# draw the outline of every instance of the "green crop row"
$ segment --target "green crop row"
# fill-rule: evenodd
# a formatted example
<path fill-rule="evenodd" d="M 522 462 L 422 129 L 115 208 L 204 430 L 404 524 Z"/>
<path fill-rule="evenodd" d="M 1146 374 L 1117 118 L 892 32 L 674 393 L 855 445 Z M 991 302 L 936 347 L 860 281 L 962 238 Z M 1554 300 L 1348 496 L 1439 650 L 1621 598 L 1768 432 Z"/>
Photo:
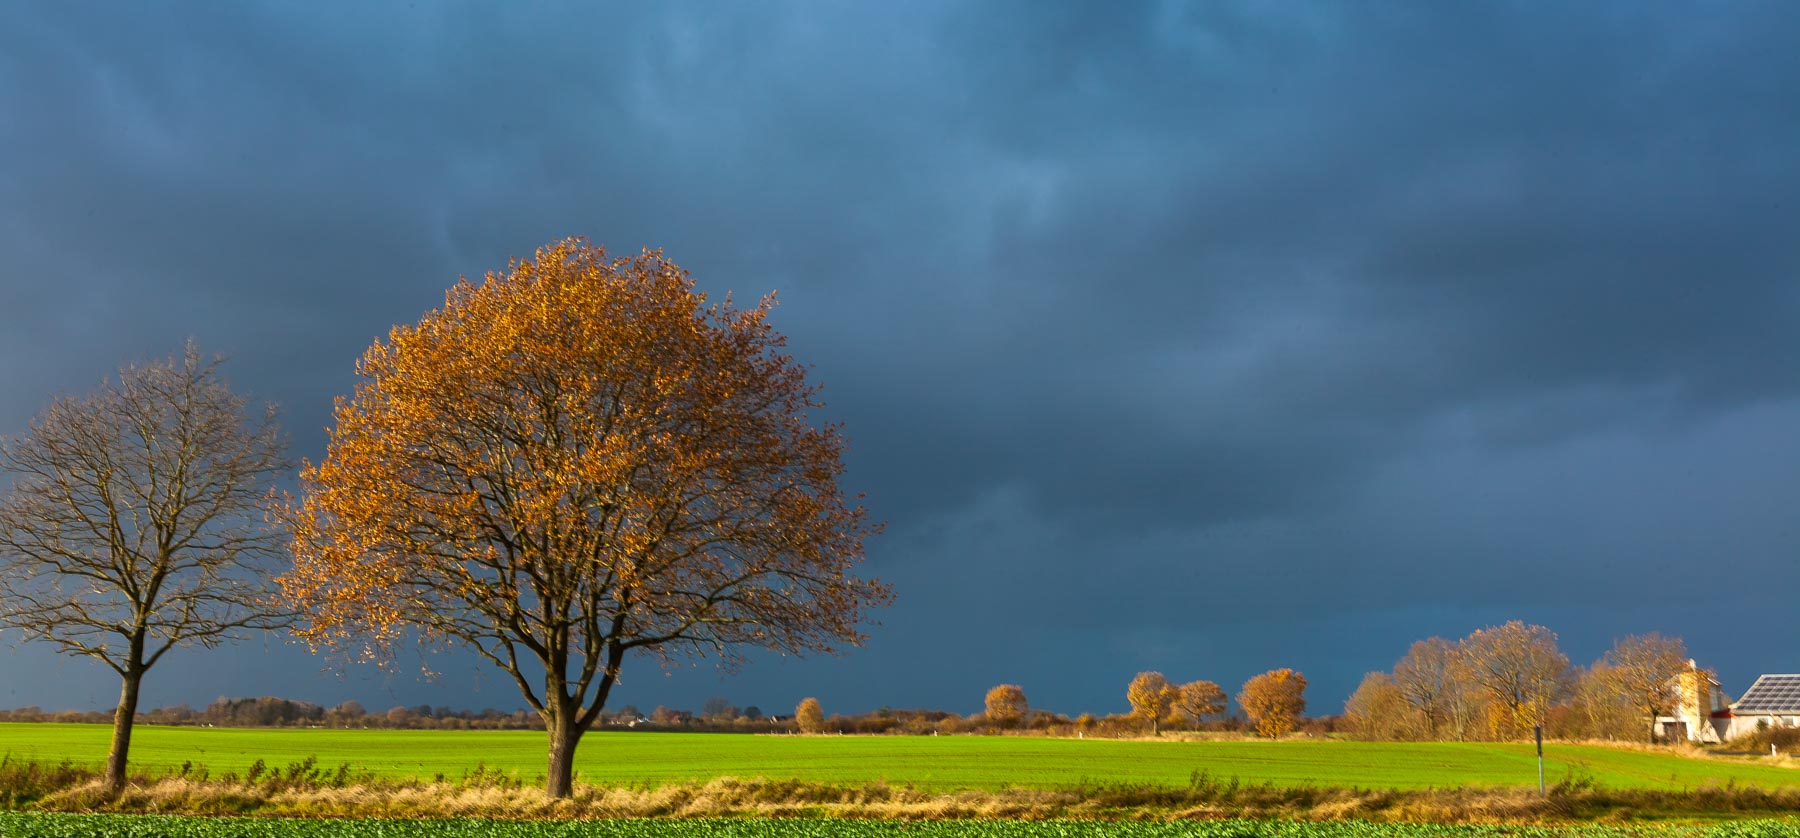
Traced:
<path fill-rule="evenodd" d="M 1800 835 L 1800 819 L 1749 821 L 1709 826 L 1569 827 L 1253 821 L 1167 822 L 1007 821 L 922 822 L 740 819 L 539 821 L 431 820 L 317 820 L 0 812 L 0 836 L 7 838 L 889 838 L 896 835 L 905 838 L 1702 838 L 1795 838 Z"/>

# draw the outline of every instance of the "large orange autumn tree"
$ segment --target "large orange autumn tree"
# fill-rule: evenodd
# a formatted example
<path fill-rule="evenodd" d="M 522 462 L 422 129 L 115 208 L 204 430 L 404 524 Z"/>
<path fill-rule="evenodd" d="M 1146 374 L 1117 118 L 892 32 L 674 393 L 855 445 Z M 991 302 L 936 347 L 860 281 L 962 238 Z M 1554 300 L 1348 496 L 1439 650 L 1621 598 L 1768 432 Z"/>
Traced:
<path fill-rule="evenodd" d="M 885 585 L 852 574 L 875 527 L 838 486 L 844 441 L 836 427 L 811 422 L 818 392 L 766 321 L 772 298 L 748 309 L 705 300 L 687 273 L 655 251 L 623 259 L 574 238 L 553 244 L 476 284 L 464 280 L 449 291 L 443 308 L 375 343 L 359 362 L 355 394 L 338 402 L 325 460 L 302 470 L 300 495 L 276 510 L 294 532 L 294 569 L 281 580 L 286 596 L 308 616 L 298 630 L 307 641 L 383 654 L 408 633 L 473 649 L 504 670 L 547 725 L 549 740 L 547 791 L 561 798 L 572 791 L 572 757 L 580 737 L 598 717 L 629 654 L 714 656 L 735 663 L 748 648 L 820 653 L 859 643 L 867 612 L 892 598 Z"/>

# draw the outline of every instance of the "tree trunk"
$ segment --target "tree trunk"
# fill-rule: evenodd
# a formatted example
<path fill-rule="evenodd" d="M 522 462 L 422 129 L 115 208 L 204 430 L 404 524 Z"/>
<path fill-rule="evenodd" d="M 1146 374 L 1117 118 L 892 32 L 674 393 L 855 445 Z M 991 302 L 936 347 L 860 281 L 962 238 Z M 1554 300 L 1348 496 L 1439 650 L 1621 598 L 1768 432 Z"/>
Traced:
<path fill-rule="evenodd" d="M 571 797 L 573 789 L 573 758 L 577 744 L 583 732 L 576 720 L 579 707 L 563 708 L 547 721 L 546 727 L 549 740 L 548 771 L 546 778 L 546 791 L 551 798 L 561 799 Z"/>
<path fill-rule="evenodd" d="M 115 712 L 113 738 L 105 769 L 104 784 L 109 794 L 115 797 L 123 791 L 125 784 L 131 735 L 136 713 L 143 670 L 134 663 L 128 666 L 123 676 L 120 700 Z"/>

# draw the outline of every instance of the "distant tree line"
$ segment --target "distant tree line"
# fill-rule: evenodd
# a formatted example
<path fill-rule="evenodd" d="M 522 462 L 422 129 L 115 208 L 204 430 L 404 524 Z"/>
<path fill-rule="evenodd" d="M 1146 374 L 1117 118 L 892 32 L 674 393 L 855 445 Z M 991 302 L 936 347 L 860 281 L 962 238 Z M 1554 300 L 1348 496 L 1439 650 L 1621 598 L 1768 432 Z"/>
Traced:
<path fill-rule="evenodd" d="M 1546 627 L 1516 621 L 1481 629 L 1456 642 L 1435 637 L 1415 642 L 1390 671 L 1368 673 L 1347 703 L 1339 727 L 1358 738 L 1386 740 L 1508 740 L 1529 737 L 1538 725 L 1555 738 L 1655 741 L 1654 719 L 1674 712 L 1680 699 L 1673 682 L 1690 663 L 1683 640 L 1654 633 L 1620 637 L 1606 653 L 1586 667 L 1573 666 L 1557 645 L 1557 635 Z"/>
<path fill-rule="evenodd" d="M 1126 713 L 1070 716 L 1032 706 L 1021 684 L 999 684 L 986 692 L 981 711 L 967 716 L 943 710 L 882 708 L 858 714 L 826 714 L 817 698 L 803 699 L 789 716 L 768 714 L 755 705 L 740 707 L 722 696 L 711 697 L 696 711 L 659 705 L 645 712 L 631 703 L 597 717 L 596 726 L 627 730 L 872 735 L 1040 735 L 1115 738 L 1181 732 L 1251 733 L 1266 737 L 1336 734 L 1371 740 L 1503 740 L 1527 738 L 1539 724 L 1550 738 L 1653 741 L 1655 717 L 1674 713 L 1679 698 L 1671 683 L 1689 664 L 1683 640 L 1654 634 L 1624 636 L 1590 666 L 1572 666 L 1549 628 L 1517 621 L 1477 630 L 1456 642 L 1435 637 L 1415 642 L 1390 671 L 1368 673 L 1338 716 L 1306 717 L 1306 676 L 1287 668 L 1271 670 L 1247 680 L 1234 695 L 1240 714 L 1233 714 L 1225 689 L 1207 679 L 1176 683 L 1157 671 L 1139 672 L 1125 687 Z M 331 706 L 273 697 L 219 699 L 199 710 L 182 704 L 137 713 L 135 722 L 166 725 L 418 729 L 545 729 L 542 715 L 528 710 L 465 710 L 423 704 L 370 711 L 354 700 Z M 0 710 L 0 721 L 111 723 L 112 713 L 26 709 Z"/>
<path fill-rule="evenodd" d="M 1060 736 L 1131 737 L 1173 731 L 1253 732 L 1265 736 L 1281 736 L 1295 731 L 1330 733 L 1331 719 L 1305 719 L 1304 676 L 1290 669 L 1278 669 L 1247 680 L 1237 697 L 1246 717 L 1228 715 L 1227 695 L 1217 683 L 1201 680 L 1176 685 L 1159 671 L 1139 672 L 1126 687 L 1127 713 L 1104 715 L 1084 713 L 1074 717 L 1031 707 L 1023 687 L 1016 684 L 998 684 L 985 694 L 982 712 L 966 716 L 939 710 L 898 710 L 884 707 L 867 714 L 825 716 L 817 698 L 804 698 L 796 708 L 794 730 L 804 734 L 896 734 L 929 735 L 978 734 L 1030 734 Z"/>
<path fill-rule="evenodd" d="M 530 710 L 464 709 L 423 704 L 370 711 L 354 699 L 327 707 L 316 703 L 275 697 L 220 698 L 200 709 L 181 704 L 138 712 L 134 721 L 139 724 L 236 727 L 305 727 L 343 729 L 544 730 L 542 716 Z M 681 730 L 711 732 L 795 732 L 793 719 L 765 716 L 757 706 L 739 707 L 722 698 L 710 698 L 699 712 L 659 706 L 645 713 L 630 703 L 602 717 L 600 725 L 647 730 Z M 0 711 L 0 722 L 113 723 L 113 712 L 67 710 L 47 712 L 37 705 Z"/>
<path fill-rule="evenodd" d="M 696 711 L 658 705 L 647 712 L 630 703 L 600 716 L 596 726 L 627 730 L 872 735 L 1039 735 L 1117 738 L 1161 734 L 1168 731 L 1242 733 L 1265 736 L 1342 734 L 1372 740 L 1502 740 L 1526 738 L 1540 724 L 1548 736 L 1565 739 L 1652 740 L 1654 718 L 1674 712 L 1679 698 L 1671 683 L 1689 664 L 1683 640 L 1652 633 L 1624 637 L 1587 667 L 1572 666 L 1550 629 L 1517 621 L 1477 630 L 1456 642 L 1435 637 L 1415 642 L 1390 671 L 1368 673 L 1339 716 L 1306 717 L 1306 676 L 1287 668 L 1271 670 L 1247 680 L 1234 696 L 1241 715 L 1232 713 L 1226 690 L 1209 680 L 1174 683 L 1159 671 L 1140 672 L 1124 687 L 1127 713 L 1069 716 L 1032 706 L 1021 684 L 999 684 L 986 692 L 981 711 L 967 716 L 943 710 L 882 708 L 859 714 L 826 714 L 817 698 L 806 698 L 787 716 L 768 714 L 755 705 L 741 707 L 720 695 L 710 698 Z M 167 725 L 419 729 L 545 729 L 542 715 L 528 710 L 465 710 L 421 704 L 371 712 L 354 700 L 331 706 L 272 697 L 219 699 L 199 710 L 181 704 L 137 713 L 136 722 Z M 111 713 L 26 709 L 0 710 L 0 721 L 111 722 Z"/>
<path fill-rule="evenodd" d="M 310 702 L 271 697 L 251 698 L 220 698 L 200 709 L 181 704 L 138 712 L 135 721 L 139 724 L 233 727 L 308 727 L 349 729 L 372 728 L 407 729 L 541 729 L 542 722 L 526 711 L 462 710 L 428 705 L 396 706 L 384 711 L 369 711 L 357 701 L 347 701 L 328 707 Z M 71 722 L 112 723 L 112 713 L 71 711 L 48 712 L 35 706 L 0 711 L 0 722 Z"/>

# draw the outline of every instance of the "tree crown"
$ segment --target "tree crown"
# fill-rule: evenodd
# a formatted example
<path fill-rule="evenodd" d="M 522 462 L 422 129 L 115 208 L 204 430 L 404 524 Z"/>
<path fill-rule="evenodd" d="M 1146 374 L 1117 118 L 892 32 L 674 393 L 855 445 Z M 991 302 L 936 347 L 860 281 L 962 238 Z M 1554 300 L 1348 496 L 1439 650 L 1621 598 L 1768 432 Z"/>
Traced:
<path fill-rule="evenodd" d="M 264 525 L 259 506 L 275 475 L 286 468 L 285 445 L 273 405 L 257 411 L 219 375 L 220 358 L 204 356 L 192 341 L 178 357 L 125 367 L 89 394 L 58 399 L 32 421 L 26 433 L 0 445 L 0 469 L 13 478 L 0 500 L 0 625 L 58 646 L 65 653 L 96 658 L 122 674 L 148 669 L 172 648 L 190 644 L 209 646 L 286 623 L 289 614 L 272 605 L 266 574 L 279 551 L 282 536 Z"/>
<path fill-rule="evenodd" d="M 687 273 L 655 251 L 618 259 L 580 239 L 553 243 L 478 284 L 462 280 L 415 326 L 399 326 L 362 356 L 355 393 L 337 403 L 326 458 L 303 468 L 301 496 L 276 510 L 293 527 L 295 562 L 282 587 L 309 615 L 298 632 L 311 643 L 358 648 L 380 659 L 407 630 L 471 647 L 513 673 L 528 701 L 542 710 L 536 691 L 519 676 L 520 659 L 534 658 L 579 697 L 597 672 L 610 683 L 625 652 L 716 655 L 730 664 L 749 646 L 802 654 L 861 643 L 860 622 L 892 597 L 885 585 L 849 574 L 877 526 L 838 489 L 843 439 L 837 427 L 811 422 L 818 395 L 767 322 L 772 296 L 749 309 L 705 300 Z"/>

